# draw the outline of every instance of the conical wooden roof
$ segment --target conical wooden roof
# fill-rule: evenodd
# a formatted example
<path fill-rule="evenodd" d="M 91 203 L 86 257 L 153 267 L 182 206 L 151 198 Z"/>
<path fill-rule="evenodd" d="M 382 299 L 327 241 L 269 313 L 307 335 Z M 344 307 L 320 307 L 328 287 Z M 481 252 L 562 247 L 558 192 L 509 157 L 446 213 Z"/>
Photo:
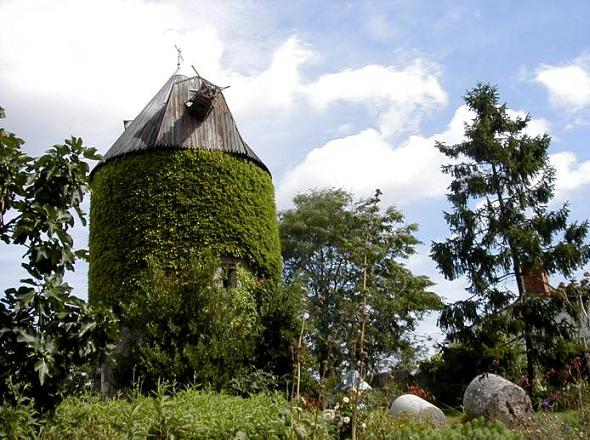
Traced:
<path fill-rule="evenodd" d="M 195 149 L 218 150 L 242 156 L 252 160 L 268 172 L 266 166 L 242 138 L 220 88 L 198 76 L 190 77 L 174 73 L 132 122 L 127 124 L 125 130 L 104 156 L 103 163 L 128 153 L 153 149 Z"/>

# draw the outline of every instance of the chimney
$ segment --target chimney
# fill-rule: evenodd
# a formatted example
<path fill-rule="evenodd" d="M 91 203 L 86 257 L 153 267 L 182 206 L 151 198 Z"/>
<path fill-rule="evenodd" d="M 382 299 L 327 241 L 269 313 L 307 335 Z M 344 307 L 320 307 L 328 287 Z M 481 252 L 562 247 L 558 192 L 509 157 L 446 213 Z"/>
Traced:
<path fill-rule="evenodd" d="M 523 274 L 523 282 L 526 293 L 532 295 L 541 295 L 541 296 L 550 294 L 551 290 L 547 274 L 543 269 L 537 271 Z"/>

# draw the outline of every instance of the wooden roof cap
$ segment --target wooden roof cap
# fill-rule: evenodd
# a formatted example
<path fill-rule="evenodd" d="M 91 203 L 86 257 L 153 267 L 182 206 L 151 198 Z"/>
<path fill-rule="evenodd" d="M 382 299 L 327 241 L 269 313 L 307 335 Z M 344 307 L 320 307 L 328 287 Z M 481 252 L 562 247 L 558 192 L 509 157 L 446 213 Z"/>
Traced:
<path fill-rule="evenodd" d="M 129 153 L 157 149 L 194 149 L 217 150 L 242 156 L 250 159 L 270 174 L 267 167 L 246 143 L 241 136 L 226 102 L 221 88 L 199 76 L 189 77 L 174 73 L 150 101 L 132 121 L 126 121 L 124 131 L 104 156 L 103 160 L 98 166 L 114 158 Z"/>

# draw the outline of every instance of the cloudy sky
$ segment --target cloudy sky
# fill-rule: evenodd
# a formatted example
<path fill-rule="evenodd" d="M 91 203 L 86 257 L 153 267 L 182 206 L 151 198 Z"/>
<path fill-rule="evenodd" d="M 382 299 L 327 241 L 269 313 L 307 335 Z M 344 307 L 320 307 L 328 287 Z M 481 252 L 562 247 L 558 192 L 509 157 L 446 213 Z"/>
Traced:
<path fill-rule="evenodd" d="M 313 188 L 337 186 L 365 197 L 380 187 L 386 204 L 399 206 L 409 221 L 420 224 L 419 238 L 425 243 L 408 265 L 416 272 L 429 275 L 437 282 L 436 290 L 450 302 L 463 296 L 462 282 L 445 283 L 428 257 L 429 244 L 448 235 L 440 212 L 448 207 L 444 194 L 449 181 L 439 172 L 444 159 L 433 146 L 436 139 L 450 143 L 459 142 L 468 113 L 462 105 L 462 95 L 478 82 L 493 82 L 514 113 L 531 113 L 530 133 L 548 132 L 552 136 L 551 159 L 557 170 L 557 201 L 570 201 L 573 220 L 590 218 L 590 1 L 518 1 L 292 1 L 0 0 L 0 104 L 8 113 L 1 125 L 24 139 L 27 153 L 36 154 L 74 134 L 104 154 L 123 130 L 123 119 L 132 119 L 176 69 L 176 45 L 183 49 L 184 73 L 191 74 L 193 64 L 200 74 L 220 85 L 231 86 L 225 93 L 243 137 L 273 172 L 279 210 L 288 207 L 294 194 Z M 14 285 L 19 277 L 20 249 L 0 248 L 0 282 L 3 288 Z M 82 264 L 70 280 L 79 296 L 86 297 L 86 267 Z M 76 245 L 86 247 L 87 230 L 76 230 Z M 421 333 L 436 333 L 432 318 L 421 327 Z"/>

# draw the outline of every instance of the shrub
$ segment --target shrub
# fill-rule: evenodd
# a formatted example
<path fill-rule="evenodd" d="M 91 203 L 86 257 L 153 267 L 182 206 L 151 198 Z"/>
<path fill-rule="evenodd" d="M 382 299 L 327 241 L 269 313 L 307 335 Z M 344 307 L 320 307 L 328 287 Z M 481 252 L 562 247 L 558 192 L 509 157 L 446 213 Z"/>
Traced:
<path fill-rule="evenodd" d="M 401 395 L 405 393 L 405 387 L 400 386 L 393 381 L 382 388 L 374 388 L 364 393 L 363 394 L 365 403 L 368 410 L 377 410 L 379 411 L 384 408 L 389 408 L 394 400 Z"/>
<path fill-rule="evenodd" d="M 427 391 L 423 388 L 418 385 L 413 384 L 408 387 L 407 392 L 407 393 L 416 395 L 417 396 L 427 401 L 431 402 L 433 401 L 433 397 L 431 393 Z"/>
<path fill-rule="evenodd" d="M 261 370 L 255 369 L 250 371 L 246 371 L 241 374 L 234 376 L 229 382 L 228 390 L 234 394 L 243 397 L 247 397 L 262 393 L 268 393 L 276 391 L 278 383 L 277 382 L 277 377 L 271 373 Z"/>
<path fill-rule="evenodd" d="M 506 347 L 503 353 L 495 352 L 483 346 L 477 349 L 458 343 L 444 347 L 441 352 L 420 364 L 420 372 L 416 380 L 433 394 L 437 402 L 452 407 L 461 407 L 465 389 L 471 380 L 477 375 L 487 371 L 511 377 L 517 369 L 519 356 L 518 350 Z"/>
<path fill-rule="evenodd" d="M 11 403 L 5 400 L 0 404 L 0 439 L 5 439 L 15 440 L 35 438 L 39 434 L 43 422 L 40 415 L 37 411 L 33 400 L 23 395 L 22 391 L 15 386 L 11 386 L 12 399 Z"/>
<path fill-rule="evenodd" d="M 254 288 L 254 293 L 258 306 L 261 333 L 255 348 L 255 364 L 258 369 L 271 372 L 279 379 L 278 383 L 282 390 L 291 377 L 293 363 L 291 343 L 298 337 L 298 331 L 301 327 L 301 310 L 303 306 L 303 289 L 298 285 L 292 285 L 286 286 L 281 283 L 271 279 L 258 281 Z"/>
<path fill-rule="evenodd" d="M 229 380 L 252 363 L 256 339 L 259 333 L 259 318 L 253 293 L 256 281 L 245 269 L 238 269 L 239 287 L 225 289 L 218 278 L 220 264 L 218 259 L 209 253 L 202 253 L 180 263 L 178 272 L 168 273 L 154 260 L 148 260 L 148 268 L 139 282 L 139 289 L 134 300 L 123 308 L 123 320 L 128 329 L 122 344 L 128 348 L 120 351 L 115 364 L 115 376 L 123 386 L 131 382 L 133 373 L 134 379 L 142 381 L 145 390 L 153 389 L 160 379 L 186 384 L 194 383 L 219 389 L 227 385 Z"/>
<path fill-rule="evenodd" d="M 287 402 L 278 395 L 257 395 L 247 399 L 208 392 L 183 391 L 170 395 L 161 388 L 151 396 L 138 396 L 132 401 L 113 399 L 102 401 L 97 397 L 88 395 L 80 398 L 69 398 L 59 407 L 55 416 L 42 438 L 47 440 L 80 439 L 113 440 L 135 438 L 222 439 L 280 439 L 288 438 L 289 424 L 289 414 Z"/>

